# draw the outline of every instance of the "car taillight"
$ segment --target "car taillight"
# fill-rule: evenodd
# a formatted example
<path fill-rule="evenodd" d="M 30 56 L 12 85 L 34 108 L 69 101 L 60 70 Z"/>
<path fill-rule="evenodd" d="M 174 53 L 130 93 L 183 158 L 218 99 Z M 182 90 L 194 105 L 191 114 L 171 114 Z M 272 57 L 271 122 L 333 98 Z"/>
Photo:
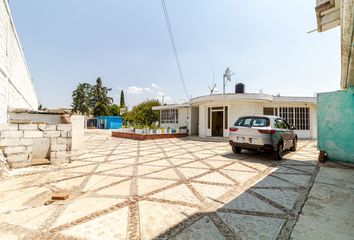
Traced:
<path fill-rule="evenodd" d="M 259 132 L 263 134 L 274 134 L 277 132 L 273 129 L 269 130 L 262 129 L 258 129 L 258 133 Z"/>
<path fill-rule="evenodd" d="M 229 129 L 230 132 L 236 132 L 238 129 L 239 128 L 231 127 Z"/>

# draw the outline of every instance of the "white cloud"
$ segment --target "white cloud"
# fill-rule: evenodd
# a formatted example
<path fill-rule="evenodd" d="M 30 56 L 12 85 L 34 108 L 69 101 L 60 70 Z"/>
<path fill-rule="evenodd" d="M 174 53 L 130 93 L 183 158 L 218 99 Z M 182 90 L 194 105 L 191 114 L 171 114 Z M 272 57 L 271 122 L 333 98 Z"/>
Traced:
<path fill-rule="evenodd" d="M 143 87 L 131 86 L 127 88 L 126 92 L 130 94 L 140 94 L 144 92 L 153 92 L 153 90 L 152 89 L 148 87 Z"/>
<path fill-rule="evenodd" d="M 138 94 L 142 93 L 144 89 L 136 86 L 130 86 L 126 91 L 128 92 L 126 93 L 133 94 Z"/>
<path fill-rule="evenodd" d="M 157 92 L 157 96 L 165 96 L 167 94 L 163 93 L 165 92 L 159 91 Z"/>
<path fill-rule="evenodd" d="M 157 84 L 153 83 L 152 82 L 151 86 L 153 89 L 157 90 L 161 89 L 160 88 Z"/>
<path fill-rule="evenodd" d="M 166 94 L 162 88 L 153 82 L 150 86 L 147 87 L 131 86 L 124 90 L 127 93 L 126 98 L 126 102 L 128 103 L 129 107 L 131 107 L 147 99 L 157 99 L 162 102 L 169 104 L 174 103 L 175 100 L 170 96 Z M 118 95 L 114 97 L 120 97 Z"/>

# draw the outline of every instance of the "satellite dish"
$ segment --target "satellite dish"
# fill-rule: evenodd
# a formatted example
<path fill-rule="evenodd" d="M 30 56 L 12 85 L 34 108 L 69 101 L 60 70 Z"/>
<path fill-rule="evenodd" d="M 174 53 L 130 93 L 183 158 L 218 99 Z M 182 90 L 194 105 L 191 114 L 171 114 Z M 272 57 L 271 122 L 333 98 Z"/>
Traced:
<path fill-rule="evenodd" d="M 229 67 L 228 66 L 224 73 L 223 78 L 223 94 L 225 94 L 225 91 L 226 81 L 231 81 L 232 76 L 235 74 L 235 73 L 231 71 Z"/>
<path fill-rule="evenodd" d="M 224 78 L 229 81 L 231 81 L 231 78 L 235 73 L 231 71 L 229 67 L 228 66 L 224 73 Z"/>

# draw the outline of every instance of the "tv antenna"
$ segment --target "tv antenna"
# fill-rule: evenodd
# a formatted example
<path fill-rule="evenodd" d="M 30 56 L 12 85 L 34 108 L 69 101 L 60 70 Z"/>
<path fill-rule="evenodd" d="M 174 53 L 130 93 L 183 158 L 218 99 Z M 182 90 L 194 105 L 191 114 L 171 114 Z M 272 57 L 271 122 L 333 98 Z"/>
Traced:
<path fill-rule="evenodd" d="M 225 88 L 227 81 L 231 81 L 232 76 L 235 74 L 235 73 L 231 71 L 229 67 L 228 66 L 223 75 L 223 94 L 225 94 Z"/>
<path fill-rule="evenodd" d="M 212 95 L 215 90 L 216 92 L 215 87 L 216 89 L 215 76 L 213 72 L 213 80 L 212 85 L 209 85 L 208 87 L 210 91 L 210 95 Z"/>

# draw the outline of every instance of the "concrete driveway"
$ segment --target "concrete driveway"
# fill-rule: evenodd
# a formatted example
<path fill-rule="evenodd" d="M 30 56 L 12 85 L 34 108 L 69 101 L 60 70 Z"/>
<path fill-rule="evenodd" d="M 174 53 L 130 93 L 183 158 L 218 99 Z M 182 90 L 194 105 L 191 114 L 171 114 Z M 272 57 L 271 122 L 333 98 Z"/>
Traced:
<path fill-rule="evenodd" d="M 17 175 L 0 183 L 0 239 L 155 239 L 277 239 L 287 239 L 296 221 L 300 209 L 313 182 L 318 169 L 316 162 L 317 153 L 314 141 L 300 141 L 297 152 L 288 154 L 283 161 L 273 161 L 270 156 L 249 152 L 236 155 L 231 152 L 228 143 L 224 141 L 203 140 L 190 138 L 147 141 L 136 141 L 109 137 L 106 133 L 91 131 L 86 134 L 85 149 L 83 153 L 75 156 L 72 163 L 59 166 L 46 166 L 17 171 Z M 70 198 L 64 201 L 57 201 L 49 205 L 43 205 L 51 196 L 52 192 L 63 188 L 70 192 Z"/>

